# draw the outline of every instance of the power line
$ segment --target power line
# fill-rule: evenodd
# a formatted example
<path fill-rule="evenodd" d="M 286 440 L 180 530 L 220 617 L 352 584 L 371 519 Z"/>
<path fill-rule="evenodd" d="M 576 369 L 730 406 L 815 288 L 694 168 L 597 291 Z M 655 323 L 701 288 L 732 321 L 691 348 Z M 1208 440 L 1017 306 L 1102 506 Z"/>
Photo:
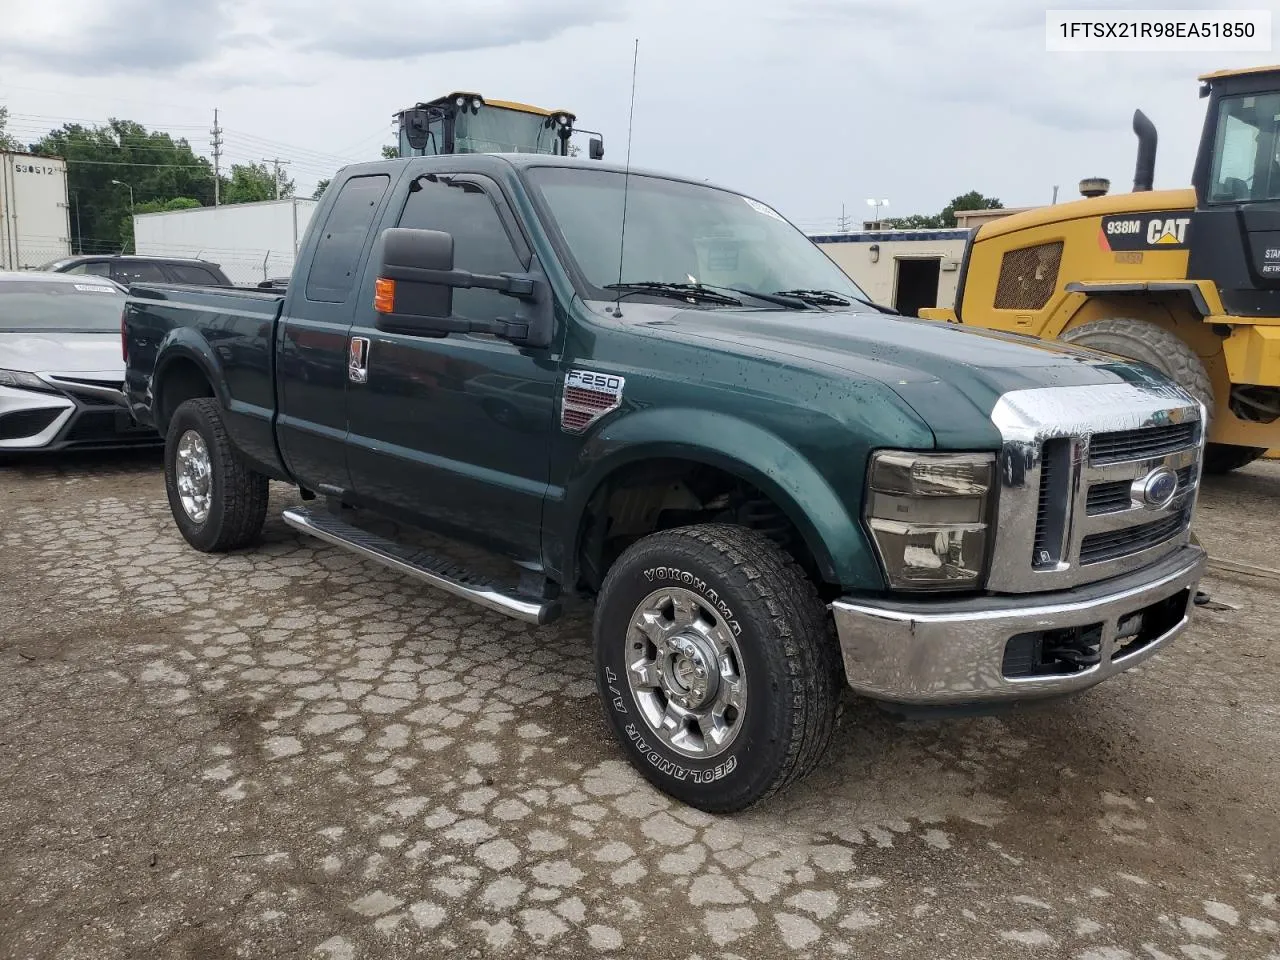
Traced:
<path fill-rule="evenodd" d="M 59 158 L 70 164 L 79 164 L 113 166 L 183 169 L 197 169 L 209 171 L 209 166 L 207 162 L 203 164 L 148 163 L 129 161 L 109 161 L 88 160 L 72 158 Z"/>

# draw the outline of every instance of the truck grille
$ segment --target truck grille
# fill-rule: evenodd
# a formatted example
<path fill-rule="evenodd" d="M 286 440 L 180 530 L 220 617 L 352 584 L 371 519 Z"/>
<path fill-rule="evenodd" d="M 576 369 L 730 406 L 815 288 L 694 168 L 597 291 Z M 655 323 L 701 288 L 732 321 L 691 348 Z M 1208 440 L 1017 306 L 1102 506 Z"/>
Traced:
<path fill-rule="evenodd" d="M 1198 487 L 1203 446 L 1199 404 L 1173 386 L 1156 383 L 1117 383 L 1094 386 L 1042 388 L 1004 394 L 991 415 L 1003 437 L 996 537 L 987 585 L 992 591 L 1025 592 L 1061 590 L 1137 570 L 1186 544 Z M 1171 500 L 1148 503 L 1144 493 L 1160 471 L 1172 471 L 1178 479 Z"/>
<path fill-rule="evenodd" d="M 1133 504 L 1131 490 L 1133 482 L 1126 480 L 1097 483 L 1090 487 L 1087 499 L 1087 515 L 1094 516 L 1131 509 Z M 1178 489 L 1183 490 L 1194 481 L 1194 467 L 1185 467 L 1177 471 Z"/>
<path fill-rule="evenodd" d="M 1102 465 L 1162 456 L 1195 445 L 1198 423 L 1184 423 L 1143 429 L 1097 434 L 1091 438 L 1089 457 L 1091 465 Z"/>
<path fill-rule="evenodd" d="M 1126 556 L 1156 546 L 1184 529 L 1190 518 L 1188 510 L 1162 519 L 1113 531 L 1087 535 L 1082 540 L 1079 557 L 1080 563 L 1086 565 L 1093 564 Z"/>

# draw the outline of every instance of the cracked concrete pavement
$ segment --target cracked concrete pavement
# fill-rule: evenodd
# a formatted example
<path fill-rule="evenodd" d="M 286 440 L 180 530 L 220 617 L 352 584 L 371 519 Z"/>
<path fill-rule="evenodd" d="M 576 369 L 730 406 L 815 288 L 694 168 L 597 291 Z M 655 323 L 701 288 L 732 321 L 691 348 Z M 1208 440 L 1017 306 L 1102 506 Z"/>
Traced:
<path fill-rule="evenodd" d="M 290 531 L 278 518 L 294 495 L 277 484 L 262 544 L 227 556 L 191 551 L 171 524 L 156 456 L 29 461 L 0 471 L 0 958 L 102 958 L 618 956 L 649 958 L 904 957 L 1068 957 L 1086 960 L 1280 958 L 1280 659 L 1275 638 L 1280 579 L 1216 573 L 1205 583 L 1221 606 L 1201 612 L 1188 636 L 1149 664 L 1073 700 L 993 717 L 903 721 L 849 696 L 834 748 L 817 774 L 782 797 L 736 817 L 713 817 L 671 802 L 630 771 L 608 736 L 590 679 L 589 622 L 582 613 L 540 630 L 500 618 Z M 1195 529 L 1214 555 L 1275 568 L 1274 533 L 1280 513 L 1280 464 L 1265 463 L 1208 483 Z"/>

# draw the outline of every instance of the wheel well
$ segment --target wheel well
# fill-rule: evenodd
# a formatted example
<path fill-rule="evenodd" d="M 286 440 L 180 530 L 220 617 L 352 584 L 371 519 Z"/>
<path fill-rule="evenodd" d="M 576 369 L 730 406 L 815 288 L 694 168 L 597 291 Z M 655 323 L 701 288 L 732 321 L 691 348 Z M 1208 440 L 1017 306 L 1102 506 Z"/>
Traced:
<path fill-rule="evenodd" d="M 733 523 L 760 531 L 789 552 L 818 587 L 820 593 L 825 589 L 816 559 L 798 528 L 779 505 L 750 483 L 721 468 L 692 461 L 665 459 L 638 462 L 621 467 L 602 481 L 591 496 L 579 527 L 577 546 L 577 574 L 579 587 L 593 594 L 598 591 L 611 565 L 629 545 L 653 532 L 687 525 L 712 522 Z"/>
<path fill-rule="evenodd" d="M 202 369 L 193 361 L 180 357 L 165 365 L 156 392 L 157 425 L 163 432 L 177 407 L 187 400 L 202 397 L 214 397 L 215 393 L 209 380 Z"/>

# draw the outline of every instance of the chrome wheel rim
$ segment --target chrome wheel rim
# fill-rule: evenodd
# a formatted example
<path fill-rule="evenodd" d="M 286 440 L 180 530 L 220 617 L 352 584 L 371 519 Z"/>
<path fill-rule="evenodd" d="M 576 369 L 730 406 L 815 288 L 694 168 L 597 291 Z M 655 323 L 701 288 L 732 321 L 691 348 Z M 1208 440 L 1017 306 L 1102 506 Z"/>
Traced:
<path fill-rule="evenodd" d="M 655 736 L 677 753 L 695 759 L 711 758 L 727 750 L 739 734 L 745 718 L 747 688 L 740 650 L 734 635 L 723 619 L 692 590 L 670 586 L 647 595 L 631 616 L 626 643 L 626 669 L 629 686 L 643 720 Z"/>
<path fill-rule="evenodd" d="M 207 446 L 202 436 L 194 430 L 187 430 L 181 437 L 177 446 L 175 467 L 176 483 L 180 501 L 186 515 L 195 523 L 203 523 L 209 514 L 212 496 L 211 464 Z"/>

